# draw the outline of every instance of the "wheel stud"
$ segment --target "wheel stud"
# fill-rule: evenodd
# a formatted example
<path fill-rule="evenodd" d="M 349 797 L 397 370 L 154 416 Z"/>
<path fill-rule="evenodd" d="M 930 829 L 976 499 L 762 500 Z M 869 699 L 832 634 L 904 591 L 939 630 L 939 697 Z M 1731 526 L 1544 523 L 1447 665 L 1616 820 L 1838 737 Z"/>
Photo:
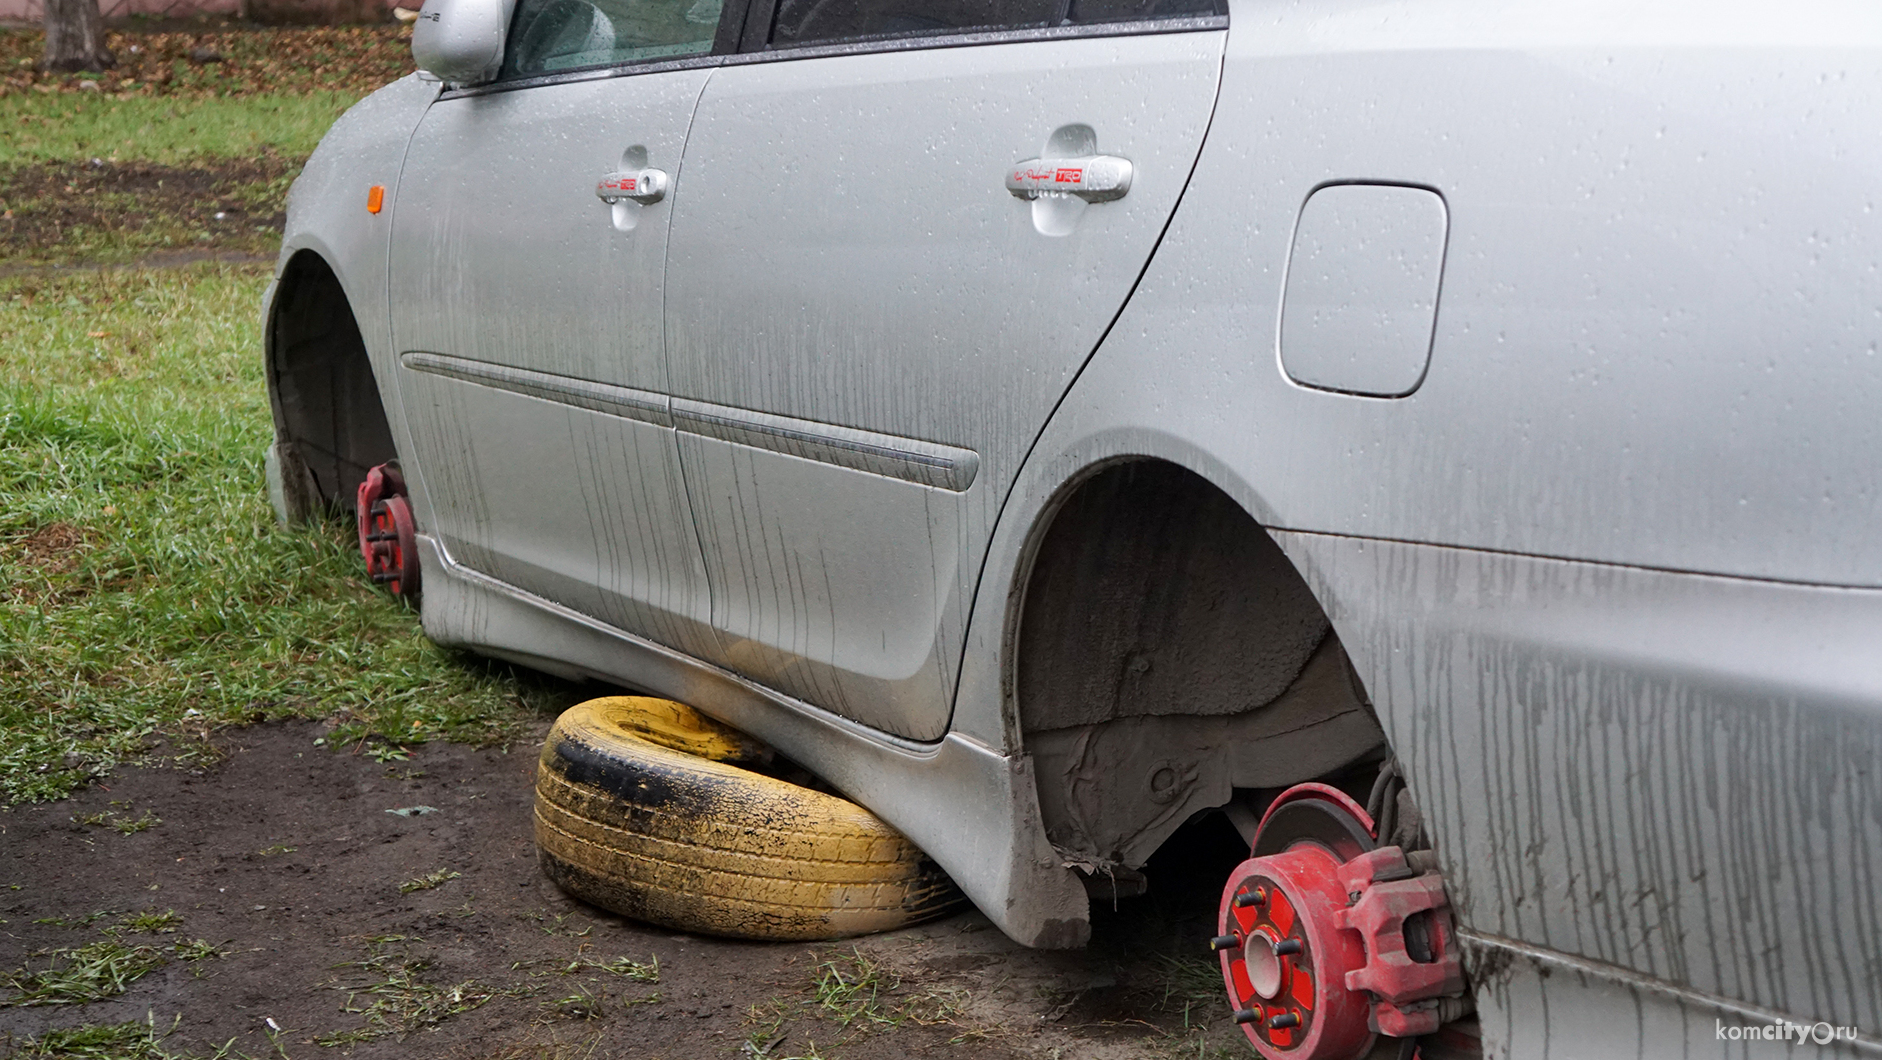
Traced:
<path fill-rule="evenodd" d="M 1268 1029 L 1277 1030 L 1298 1027 L 1301 1023 L 1299 1016 L 1293 1013 L 1283 1013 L 1270 1018 L 1267 1023 Z"/>
<path fill-rule="evenodd" d="M 1267 894 L 1265 888 L 1257 887 L 1252 890 L 1238 894 L 1234 900 L 1234 905 L 1238 908 L 1245 908 L 1266 904 Z"/>
<path fill-rule="evenodd" d="M 1273 946 L 1273 952 L 1278 956 L 1289 956 L 1301 953 L 1303 948 L 1300 940 L 1291 938 L 1280 941 Z"/>
<path fill-rule="evenodd" d="M 1262 1010 L 1258 1008 L 1237 1009 L 1234 1013 L 1234 1021 L 1238 1024 L 1248 1024 L 1258 1022 L 1262 1017 Z"/>
<path fill-rule="evenodd" d="M 1211 952 L 1221 952 L 1240 948 L 1243 940 L 1239 935 L 1231 934 L 1226 934 L 1211 938 L 1209 945 Z"/>

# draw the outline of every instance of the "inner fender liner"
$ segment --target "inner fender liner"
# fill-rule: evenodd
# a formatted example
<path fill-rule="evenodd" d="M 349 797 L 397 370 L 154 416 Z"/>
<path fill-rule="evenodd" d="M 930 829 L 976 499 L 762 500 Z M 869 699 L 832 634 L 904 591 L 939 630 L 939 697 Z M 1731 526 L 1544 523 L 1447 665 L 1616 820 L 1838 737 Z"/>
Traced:
<path fill-rule="evenodd" d="M 608 697 L 576 705 L 559 718 L 546 741 L 538 768 L 535 831 L 544 872 L 566 893 L 611 911 L 678 930 L 737 938 L 789 941 L 832 939 L 889 930 L 940 916 L 959 907 L 965 900 L 944 872 L 895 829 L 853 802 L 732 764 L 764 758 L 759 745 L 675 702 L 634 697 Z"/>

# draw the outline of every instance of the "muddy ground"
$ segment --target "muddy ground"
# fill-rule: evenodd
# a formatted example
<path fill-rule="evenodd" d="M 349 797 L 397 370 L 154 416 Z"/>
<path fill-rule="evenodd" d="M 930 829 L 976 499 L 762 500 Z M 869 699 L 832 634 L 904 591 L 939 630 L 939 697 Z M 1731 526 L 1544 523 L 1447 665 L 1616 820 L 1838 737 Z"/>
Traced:
<path fill-rule="evenodd" d="M 234 253 L 265 260 L 277 253 L 285 217 L 285 191 L 300 168 L 300 160 L 264 153 L 259 156 L 179 166 L 105 160 L 0 166 L 0 262 L 34 262 L 49 255 L 66 260 L 110 260 L 181 251 Z"/>
<path fill-rule="evenodd" d="M 538 871 L 529 825 L 535 746 L 486 749 L 432 743 L 400 762 L 324 746 L 318 723 L 286 723 L 227 730 L 217 737 L 226 757 L 207 769 L 131 768 L 66 801 L 0 811 L 0 972 L 62 965 L 54 951 L 110 940 L 161 963 L 114 998 L 77 1005 L 0 1006 L 0 1057 L 52 1029 L 153 1019 L 173 1052 L 288 1057 L 616 1058 L 815 1057 L 879 1060 L 906 1057 L 1148 1057 L 1249 1055 L 1212 991 L 1212 960 L 1201 953 L 1213 912 L 1213 889 L 1237 856 L 1233 832 L 1218 818 L 1173 843 L 1151 867 L 1154 894 L 1099 911 L 1093 948 L 1079 953 L 1040 953 L 1017 948 L 975 912 L 883 936 L 823 945 L 744 943 L 693 937 L 619 918 L 565 898 Z"/>

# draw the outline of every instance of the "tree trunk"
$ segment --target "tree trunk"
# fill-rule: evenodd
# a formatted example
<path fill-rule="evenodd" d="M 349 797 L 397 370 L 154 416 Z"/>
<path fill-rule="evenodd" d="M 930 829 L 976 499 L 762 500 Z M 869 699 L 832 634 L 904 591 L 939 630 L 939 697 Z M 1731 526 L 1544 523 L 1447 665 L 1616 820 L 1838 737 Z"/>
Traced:
<path fill-rule="evenodd" d="M 99 0 L 44 0 L 45 50 L 41 65 L 43 69 L 56 72 L 101 71 L 116 64 L 115 59 L 106 49 Z"/>

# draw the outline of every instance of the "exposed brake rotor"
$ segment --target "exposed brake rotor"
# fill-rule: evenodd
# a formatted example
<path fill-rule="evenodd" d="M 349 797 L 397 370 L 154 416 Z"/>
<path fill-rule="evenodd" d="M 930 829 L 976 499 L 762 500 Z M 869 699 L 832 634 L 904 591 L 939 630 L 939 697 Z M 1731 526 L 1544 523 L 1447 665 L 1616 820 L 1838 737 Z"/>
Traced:
<path fill-rule="evenodd" d="M 1270 804 L 1255 835 L 1250 858 L 1232 871 L 1219 910 L 1219 934 L 1210 945 L 1218 953 L 1234 1017 L 1258 1052 L 1269 1060 L 1358 1060 L 1382 1036 L 1408 1039 L 1435 1031 L 1440 1023 L 1468 1012 L 1461 964 L 1443 881 L 1427 851 L 1408 856 L 1399 846 L 1379 846 L 1378 827 L 1367 810 L 1335 787 L 1311 782 L 1290 788 Z"/>
<path fill-rule="evenodd" d="M 371 469 L 357 491 L 356 500 L 359 546 L 372 582 L 386 586 L 395 596 L 416 599 L 419 588 L 419 563 L 416 544 L 416 530 L 405 483 L 397 467 L 389 462 Z"/>

